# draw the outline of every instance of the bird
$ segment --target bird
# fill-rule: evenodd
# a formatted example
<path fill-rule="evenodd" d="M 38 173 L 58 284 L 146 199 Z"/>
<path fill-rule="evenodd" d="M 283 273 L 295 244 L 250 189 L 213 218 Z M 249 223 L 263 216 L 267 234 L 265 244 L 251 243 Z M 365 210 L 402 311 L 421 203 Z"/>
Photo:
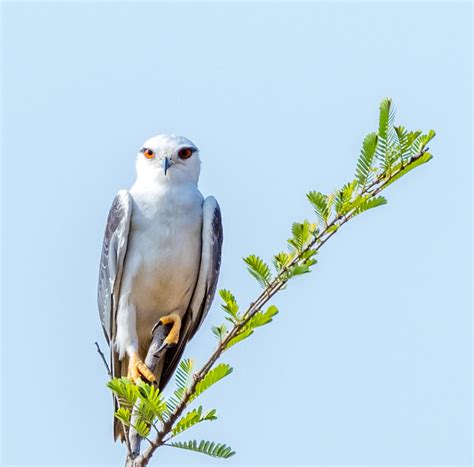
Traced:
<path fill-rule="evenodd" d="M 161 134 L 147 139 L 136 155 L 136 180 L 129 190 L 120 190 L 113 201 L 107 219 L 101 254 L 98 287 L 98 306 L 101 323 L 110 351 L 110 366 L 113 377 L 127 377 L 136 383 L 141 379 L 156 384 L 163 390 L 178 364 L 188 342 L 192 339 L 206 317 L 215 294 L 220 270 L 223 235 L 221 210 L 214 196 L 203 197 L 198 187 L 201 164 L 199 149 L 188 138 L 168 134 Z M 169 331 L 162 344 L 164 355 L 154 372 L 144 362 L 155 326 L 168 325 Z M 122 426 L 114 418 L 114 439 L 123 439 Z"/>

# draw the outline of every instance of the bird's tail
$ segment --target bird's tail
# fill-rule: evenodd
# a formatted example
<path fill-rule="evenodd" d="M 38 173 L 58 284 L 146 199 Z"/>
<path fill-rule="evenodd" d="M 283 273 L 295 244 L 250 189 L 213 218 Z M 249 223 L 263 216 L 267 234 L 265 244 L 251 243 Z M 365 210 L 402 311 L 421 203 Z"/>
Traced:
<path fill-rule="evenodd" d="M 114 353 L 114 368 L 118 369 L 114 372 L 116 377 L 122 377 L 127 376 L 128 366 L 128 356 L 125 355 L 122 360 L 119 360 L 118 355 L 115 351 Z M 125 436 L 124 432 L 123 425 L 114 415 L 113 421 L 113 427 L 114 441 L 120 440 L 121 442 L 125 442 Z M 118 408 L 118 404 L 116 399 L 114 396 L 114 414 Z"/>

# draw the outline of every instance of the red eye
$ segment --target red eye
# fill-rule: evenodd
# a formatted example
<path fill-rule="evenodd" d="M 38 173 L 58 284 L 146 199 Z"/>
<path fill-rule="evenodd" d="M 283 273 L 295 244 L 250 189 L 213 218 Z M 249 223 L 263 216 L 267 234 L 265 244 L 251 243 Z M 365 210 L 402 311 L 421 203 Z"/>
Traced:
<path fill-rule="evenodd" d="M 148 159 L 152 159 L 156 156 L 155 155 L 153 151 L 149 149 L 145 149 L 143 152 L 146 158 Z"/>
<path fill-rule="evenodd" d="M 179 158 L 184 160 L 189 158 L 192 156 L 193 152 L 194 151 L 190 148 L 186 147 L 179 150 L 178 154 Z"/>

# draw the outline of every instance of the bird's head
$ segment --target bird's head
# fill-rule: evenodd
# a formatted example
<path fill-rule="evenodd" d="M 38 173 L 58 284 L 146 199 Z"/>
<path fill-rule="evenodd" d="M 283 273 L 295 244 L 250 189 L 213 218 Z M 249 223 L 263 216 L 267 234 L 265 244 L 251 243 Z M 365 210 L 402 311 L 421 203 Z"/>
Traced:
<path fill-rule="evenodd" d="M 189 140 L 185 137 L 165 134 L 152 137 L 148 139 L 138 153 L 136 166 L 137 172 L 137 178 L 153 182 L 190 181 L 198 182 L 200 171 L 200 161 L 198 148 Z"/>

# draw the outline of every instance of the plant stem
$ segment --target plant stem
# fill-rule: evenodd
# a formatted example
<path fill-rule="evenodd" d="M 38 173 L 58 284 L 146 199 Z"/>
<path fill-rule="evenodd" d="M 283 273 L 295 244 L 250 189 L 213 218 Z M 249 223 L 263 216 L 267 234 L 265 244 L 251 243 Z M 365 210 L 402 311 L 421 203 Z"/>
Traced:
<path fill-rule="evenodd" d="M 324 244 L 337 232 L 339 228 L 357 215 L 357 207 L 350 209 L 345 215 L 338 215 L 331 220 L 320 233 L 316 235 L 310 243 L 285 266 L 250 305 L 244 313 L 242 319 L 231 328 L 215 349 L 207 361 L 195 375 L 180 403 L 163 424 L 155 439 L 140 457 L 140 466 L 146 466 L 156 450 L 170 440 L 173 436 L 169 436 L 173 426 L 187 406 L 199 383 L 205 376 L 225 351 L 230 342 L 244 327 L 253 316 L 261 310 L 264 305 L 288 282 L 289 278 L 287 274 L 293 266 L 304 264 L 303 256 L 310 250 L 319 251 Z M 380 174 L 369 184 L 360 191 L 359 195 L 367 195 L 367 200 L 373 198 L 384 189 L 391 180 L 400 172 L 418 160 L 428 149 L 424 149 L 414 156 L 405 164 L 401 164 L 398 169 L 388 174 L 384 172 Z"/>

